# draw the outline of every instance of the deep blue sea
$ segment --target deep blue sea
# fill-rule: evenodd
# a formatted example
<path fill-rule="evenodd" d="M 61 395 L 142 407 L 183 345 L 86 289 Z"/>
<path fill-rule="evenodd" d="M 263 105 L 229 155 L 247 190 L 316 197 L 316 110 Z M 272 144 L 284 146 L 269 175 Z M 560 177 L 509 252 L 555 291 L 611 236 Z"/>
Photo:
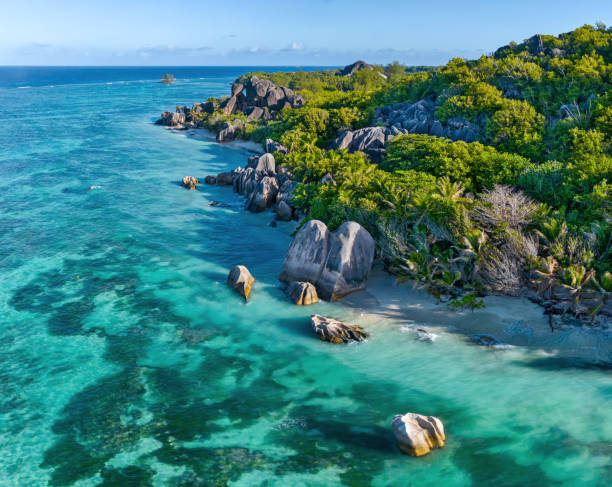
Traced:
<path fill-rule="evenodd" d="M 441 333 L 434 345 L 416 341 L 398 321 L 372 318 L 347 305 L 322 303 L 305 309 L 288 303 L 277 279 L 294 223 L 270 228 L 271 213 L 249 214 L 232 190 L 203 185 L 191 192 L 177 185 L 182 176 L 215 174 L 245 164 L 246 151 L 192 138 L 152 124 L 161 111 L 228 93 L 230 82 L 244 72 L 271 68 L 0 68 L 0 421 L 0 487 L 77 486 L 496 486 L 612 486 L 612 383 L 609 369 L 530 365 L 529 350 L 490 351 L 454 333 Z M 394 444 L 389 425 L 394 414 L 410 411 L 436 415 L 446 423 L 447 447 L 417 460 L 401 455 Z M 317 340 L 309 329 L 308 316 L 313 312 L 330 314 L 374 329 L 368 342 L 337 347 Z M 246 264 L 257 280 L 248 305 L 224 285 L 227 273 L 234 264 Z M 168 86 L 157 82 L 166 71 L 174 74 L 178 83 Z M 212 200 L 228 203 L 229 207 L 210 207 Z"/>

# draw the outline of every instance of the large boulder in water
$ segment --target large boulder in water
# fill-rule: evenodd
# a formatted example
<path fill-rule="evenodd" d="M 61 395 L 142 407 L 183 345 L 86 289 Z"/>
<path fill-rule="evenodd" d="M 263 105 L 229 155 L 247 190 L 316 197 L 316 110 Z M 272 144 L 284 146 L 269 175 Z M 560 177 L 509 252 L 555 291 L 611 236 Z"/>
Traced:
<path fill-rule="evenodd" d="M 246 300 L 249 299 L 252 287 L 255 280 L 246 267 L 241 265 L 238 265 L 231 270 L 228 276 L 227 283 Z"/>
<path fill-rule="evenodd" d="M 319 301 L 317 293 L 315 288 L 312 283 L 306 282 L 292 282 L 287 289 L 287 293 L 292 300 L 296 305 L 308 305 L 317 303 Z"/>
<path fill-rule="evenodd" d="M 354 341 L 363 341 L 368 337 L 368 333 L 358 325 L 345 323 L 335 319 L 316 314 L 311 316 L 311 323 L 316 334 L 323 341 L 327 341 L 333 343 L 346 343 Z"/>
<path fill-rule="evenodd" d="M 293 209 L 286 201 L 282 200 L 277 203 L 277 220 L 284 221 L 291 221 L 293 218 Z M 277 200 L 278 202 L 278 195 Z"/>
<path fill-rule="evenodd" d="M 323 222 L 316 220 L 311 220 L 302 227 L 293 240 L 287 252 L 283 265 L 280 277 L 281 281 L 289 282 L 298 281 L 308 281 L 316 285 L 327 257 L 330 237 L 330 233 L 327 227 Z"/>
<path fill-rule="evenodd" d="M 444 428 L 442 423 L 438 418 L 431 416 L 425 416 L 413 413 L 408 413 L 404 415 L 396 415 L 392 422 L 392 429 L 400 450 L 405 453 L 412 456 L 420 456 L 428 454 L 432 449 L 444 447 L 445 437 Z"/>
<path fill-rule="evenodd" d="M 265 176 L 257 185 L 256 189 L 251 195 L 247 205 L 247 209 L 252 212 L 257 213 L 262 212 L 271 206 L 276 200 L 279 188 L 277 180 L 273 177 Z"/>
<path fill-rule="evenodd" d="M 161 125 L 171 127 L 178 127 L 183 126 L 186 122 L 186 117 L 185 113 L 181 112 L 165 112 L 161 114 L 161 118 L 155 122 L 157 125 Z"/>
<path fill-rule="evenodd" d="M 279 279 L 286 282 L 299 281 L 313 282 L 320 297 L 329 300 L 337 300 L 349 294 L 365 289 L 374 256 L 375 246 L 374 241 L 368 231 L 356 222 L 344 222 L 335 232 L 330 232 L 325 224 L 317 220 L 310 220 L 296 235 L 287 253 Z"/>

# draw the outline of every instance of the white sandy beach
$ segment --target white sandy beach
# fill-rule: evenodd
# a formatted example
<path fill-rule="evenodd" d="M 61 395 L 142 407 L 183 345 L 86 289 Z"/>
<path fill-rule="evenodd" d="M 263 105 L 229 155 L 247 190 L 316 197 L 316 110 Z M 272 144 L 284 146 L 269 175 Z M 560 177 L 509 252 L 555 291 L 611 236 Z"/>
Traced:
<path fill-rule="evenodd" d="M 230 142 L 224 142 L 222 145 L 255 154 L 262 154 L 263 150 L 262 146 L 256 142 L 238 139 Z M 177 134 L 178 133 L 191 138 L 208 142 L 216 142 L 216 135 L 212 132 L 203 128 L 196 128 L 198 129 L 176 130 Z"/>
<path fill-rule="evenodd" d="M 379 267 L 374 268 L 370 277 L 367 290 L 345 298 L 342 303 L 363 313 L 363 323 L 380 322 L 380 318 L 389 318 L 393 324 L 414 324 L 433 332 L 456 332 L 471 338 L 475 335 L 490 335 L 503 344 L 527 347 L 541 350 L 548 355 L 566 359 L 579 359 L 601 364 L 612 364 L 612 330 L 586 326 L 564 326 L 551 331 L 548 316 L 543 313 L 544 309 L 525 298 L 517 298 L 498 296 L 489 296 L 484 299 L 486 308 L 474 311 L 457 311 L 444 304 L 437 304 L 435 299 L 423 290 L 411 284 L 399 284 Z"/>

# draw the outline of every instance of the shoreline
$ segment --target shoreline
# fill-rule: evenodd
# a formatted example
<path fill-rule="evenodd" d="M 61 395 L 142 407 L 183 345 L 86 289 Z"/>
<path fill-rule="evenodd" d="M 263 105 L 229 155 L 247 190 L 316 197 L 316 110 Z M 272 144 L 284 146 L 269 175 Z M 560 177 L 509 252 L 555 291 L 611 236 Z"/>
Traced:
<path fill-rule="evenodd" d="M 206 142 L 212 142 L 227 147 L 246 152 L 252 155 L 261 155 L 265 152 L 260 144 L 249 140 L 235 139 L 236 140 L 221 143 L 216 140 L 216 134 L 205 128 L 195 128 L 179 129 L 169 128 L 168 130 L 172 131 L 189 138 Z"/>
<path fill-rule="evenodd" d="M 362 313 L 365 322 L 384 320 L 404 322 L 417 334 L 417 328 L 425 328 L 429 331 L 459 334 L 476 344 L 475 335 L 493 337 L 498 343 L 487 348 L 499 350 L 509 346 L 542 351 L 549 358 L 579 361 L 606 366 L 612 365 L 612 332 L 610 328 L 562 324 L 551 331 L 548 315 L 544 314 L 545 308 L 523 297 L 489 295 L 483 298 L 485 309 L 472 311 L 452 309 L 443 303 L 439 303 L 415 282 L 408 284 L 397 284 L 394 277 L 382 269 L 381 263 L 375 263 L 370 274 L 367 290 L 347 296 L 336 303 Z M 214 133 L 204 128 L 182 130 L 170 129 L 186 137 L 206 142 L 212 142 L 246 153 L 262 153 L 261 146 L 251 141 L 238 140 L 221 144 L 217 142 Z"/>
<path fill-rule="evenodd" d="M 561 321 L 551 330 L 550 317 L 544 313 L 545 308 L 524 297 L 490 295 L 483 298 L 485 309 L 470 311 L 450 308 L 444 303 L 439 303 L 415 282 L 403 285 L 397 284 L 394 277 L 382 269 L 380 263 L 375 263 L 369 278 L 367 290 L 346 297 L 336 303 L 361 312 L 366 322 L 384 320 L 405 321 L 411 331 L 417 334 L 417 328 L 425 327 L 432 332 L 442 332 L 459 334 L 477 345 L 477 337 L 482 336 L 486 340 L 493 338 L 493 344 L 482 343 L 478 345 L 498 350 L 510 347 L 520 347 L 543 352 L 547 358 L 571 361 L 579 361 L 606 367 L 612 365 L 612 329 L 608 326 L 592 327 L 585 323 L 579 326 Z M 222 143 L 218 142 L 214 133 L 205 128 L 175 129 L 169 128 L 174 132 L 193 139 L 218 144 L 250 155 L 263 153 L 261 145 L 252 141 L 238 139 Z"/>
<path fill-rule="evenodd" d="M 365 322 L 383 319 L 404 322 L 417 334 L 417 328 L 424 328 L 429 332 L 442 332 L 459 334 L 476 344 L 475 335 L 481 335 L 495 338 L 498 343 L 492 346 L 480 345 L 492 349 L 502 350 L 508 346 L 525 348 L 544 352 L 546 357 L 570 361 L 578 361 L 605 366 L 612 365 L 612 330 L 608 328 L 566 325 L 551 329 L 543 308 L 523 297 L 497 296 L 487 296 L 483 298 L 486 308 L 473 311 L 455 310 L 442 303 L 438 305 L 435 299 L 415 283 L 399 285 L 392 276 L 384 271 L 380 265 L 375 265 L 369 278 L 367 290 L 346 297 L 338 303 L 362 313 Z"/>

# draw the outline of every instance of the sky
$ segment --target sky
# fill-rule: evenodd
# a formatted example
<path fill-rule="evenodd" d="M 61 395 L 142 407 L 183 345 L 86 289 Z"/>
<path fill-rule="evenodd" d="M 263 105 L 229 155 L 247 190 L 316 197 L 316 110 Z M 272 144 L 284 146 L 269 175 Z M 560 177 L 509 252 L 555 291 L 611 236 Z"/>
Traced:
<path fill-rule="evenodd" d="M 536 33 L 557 34 L 600 21 L 608 25 L 612 24 L 612 0 L 472 0 L 418 0 L 149 0 L 0 0 L 0 65 L 190 65 L 289 65 L 340 66 L 362 59 L 371 63 L 387 63 L 397 60 L 408 65 L 441 65 L 453 57 L 476 58 L 512 41 L 520 42 Z"/>

